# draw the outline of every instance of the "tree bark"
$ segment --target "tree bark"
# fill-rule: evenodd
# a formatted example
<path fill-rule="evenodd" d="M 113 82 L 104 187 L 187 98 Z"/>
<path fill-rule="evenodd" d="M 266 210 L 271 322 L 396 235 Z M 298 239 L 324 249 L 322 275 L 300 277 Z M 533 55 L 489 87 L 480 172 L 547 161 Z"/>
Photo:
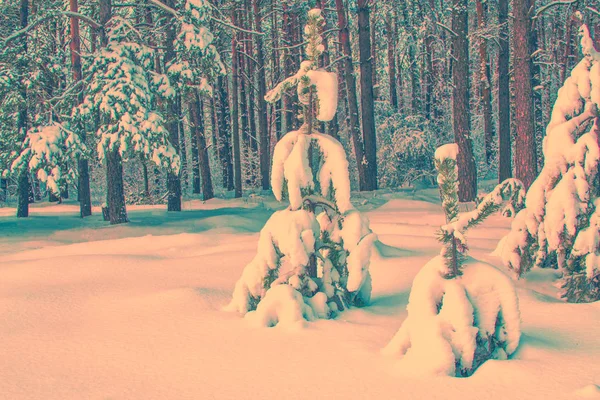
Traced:
<path fill-rule="evenodd" d="M 167 100 L 168 119 L 166 125 L 168 131 L 171 144 L 175 149 L 178 155 L 180 153 L 179 138 L 179 119 L 180 111 L 177 104 L 180 102 L 180 96 L 174 100 Z M 170 170 L 167 173 L 167 205 L 168 211 L 181 211 L 181 183 L 180 174 Z M 165 49 L 164 62 L 165 67 L 176 57 L 173 43 L 176 36 L 175 29 L 173 24 L 174 20 L 173 16 L 168 15 L 165 38 L 163 45 Z M 166 4 L 170 7 L 174 7 L 174 0 L 166 0 Z"/>
<path fill-rule="evenodd" d="M 397 22 L 393 19 L 393 15 L 389 13 L 386 18 L 387 53 L 388 68 L 389 74 L 389 92 L 390 104 L 394 110 L 398 111 L 398 99 L 397 92 L 396 79 L 395 45 L 396 41 L 394 37 L 394 24 Z"/>
<path fill-rule="evenodd" d="M 80 216 L 83 218 L 92 214 L 91 205 L 91 198 L 89 178 L 89 168 L 87 158 L 80 156 L 77 161 L 78 167 L 78 198 L 80 205 Z M 79 25 L 79 19 L 72 16 L 70 20 L 71 30 L 71 41 L 70 45 L 73 79 L 75 84 L 81 81 L 82 77 Z M 70 0 L 70 11 L 74 13 L 78 13 L 78 0 Z M 85 143 L 86 139 L 86 134 L 85 129 L 78 128 L 78 133 L 82 142 Z M 80 90 L 77 95 L 76 100 L 76 105 L 80 105 L 83 101 L 83 92 Z"/>
<path fill-rule="evenodd" d="M 18 193 L 17 214 L 17 218 L 29 217 L 29 196 L 30 188 L 28 167 L 26 167 L 18 174 Z M 28 114 L 27 103 L 27 89 L 24 85 L 21 90 L 21 94 L 23 102 L 18 112 L 17 128 L 22 142 L 26 139 Z M 29 6 L 28 0 L 21 0 L 20 5 L 20 25 L 23 30 L 28 26 Z M 23 35 L 23 60 L 25 60 L 28 51 L 27 44 L 28 35 Z M 24 64 L 20 66 L 24 70 L 28 67 Z M 27 61 L 21 61 L 24 63 Z"/>
<path fill-rule="evenodd" d="M 200 183 L 200 176 L 198 146 L 198 140 L 195 140 L 194 126 L 194 122 L 192 112 L 192 107 L 191 103 L 188 103 L 191 134 L 191 141 L 192 163 L 192 194 L 201 194 Z"/>
<path fill-rule="evenodd" d="M 474 201 L 477 193 L 477 180 L 470 129 L 469 84 L 469 56 L 467 0 L 453 0 L 452 17 L 452 30 L 455 34 L 453 38 L 453 57 L 454 61 L 453 68 L 453 125 L 455 140 L 459 148 L 457 159 L 459 184 L 459 201 L 464 202 Z"/>
<path fill-rule="evenodd" d="M 202 103 L 197 93 L 191 95 L 192 100 L 189 104 L 189 109 L 192 131 L 197 141 L 199 168 L 201 177 L 202 193 L 202 199 L 206 201 L 214 197 L 208 151 L 204 134 L 205 132 Z"/>
<path fill-rule="evenodd" d="M 491 75 L 487 52 L 487 41 L 483 38 L 479 38 L 480 73 L 481 77 L 479 81 L 480 89 L 480 100 L 483 112 L 484 128 L 485 154 L 488 165 L 492 162 L 493 152 L 492 148 L 493 144 L 493 135 L 494 137 L 492 118 L 491 87 Z M 487 2 L 480 0 L 476 0 L 476 7 L 478 26 L 482 30 L 486 27 L 487 9 Z"/>
<path fill-rule="evenodd" d="M 498 5 L 498 23 L 500 27 L 499 34 L 498 73 L 498 145 L 499 173 L 498 177 L 499 183 L 512 176 L 511 154 L 510 115 L 511 110 L 510 105 L 509 70 L 509 61 L 510 55 L 509 44 L 508 21 L 508 0 L 499 0 Z"/>
<path fill-rule="evenodd" d="M 223 77 L 219 76 L 217 79 L 218 111 L 219 141 L 219 157 L 222 167 L 223 187 L 229 191 L 234 189 L 234 176 L 232 159 L 231 138 L 232 134 L 231 127 L 231 119 L 229 103 L 229 99 L 227 87 L 227 83 Z"/>
<path fill-rule="evenodd" d="M 362 140 L 360 135 L 358 102 L 356 90 L 356 79 L 352 62 L 352 52 L 349 35 L 348 23 L 346 15 L 346 11 L 343 0 L 336 0 L 336 9 L 338 17 L 339 39 L 344 58 L 341 62 L 342 66 L 345 83 L 348 109 L 348 130 L 353 144 L 357 165 L 359 180 L 359 191 L 369 190 L 366 177 L 364 150 Z"/>
<path fill-rule="evenodd" d="M 270 144 L 268 126 L 267 104 L 265 99 L 266 89 L 266 84 L 265 67 L 262 36 L 257 35 L 253 35 L 255 40 L 256 54 L 258 66 L 258 98 L 257 102 L 258 108 L 259 148 L 260 167 L 262 190 L 268 190 L 270 186 L 269 172 L 270 168 Z M 255 28 L 258 32 L 262 32 L 262 25 L 259 4 L 259 0 L 252 0 L 253 11 L 255 20 Z"/>
<path fill-rule="evenodd" d="M 237 198 L 242 197 L 241 155 L 240 148 L 239 116 L 238 111 L 239 102 L 238 101 L 238 86 L 239 82 L 238 69 L 238 42 L 237 33 L 232 33 L 232 56 L 231 54 L 232 64 L 232 87 L 231 91 L 232 95 L 231 113 L 232 127 L 233 147 L 234 169 L 234 181 L 235 197 Z M 233 25 L 236 25 L 236 10 L 232 9 L 232 21 Z"/>
<path fill-rule="evenodd" d="M 532 67 L 530 50 L 531 30 L 531 23 L 530 12 L 533 8 L 533 0 L 513 0 L 513 12 L 514 16 L 513 29 L 513 51 L 515 117 L 514 117 L 516 130 L 514 159 L 515 169 L 515 177 L 523 182 L 527 190 L 535 179 L 537 172 L 537 168 L 535 138 L 534 111 L 532 83 Z"/>
<path fill-rule="evenodd" d="M 374 107 L 373 76 L 373 60 L 371 56 L 370 23 L 370 12 L 368 0 L 358 0 L 358 22 L 360 65 L 361 104 L 362 118 L 362 124 L 366 163 L 366 190 L 377 190 L 377 172 L 376 137 Z"/>

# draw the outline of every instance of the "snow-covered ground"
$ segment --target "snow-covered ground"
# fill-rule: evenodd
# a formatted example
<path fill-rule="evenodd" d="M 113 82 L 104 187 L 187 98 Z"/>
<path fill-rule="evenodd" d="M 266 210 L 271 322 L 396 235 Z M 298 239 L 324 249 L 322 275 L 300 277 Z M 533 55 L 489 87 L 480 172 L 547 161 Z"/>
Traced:
<path fill-rule="evenodd" d="M 371 306 L 346 312 L 335 320 L 319 320 L 296 332 L 278 328 L 254 328 L 238 315 L 222 311 L 244 266 L 254 255 L 259 231 L 278 204 L 270 199 L 189 201 L 183 213 L 166 213 L 163 207 L 129 207 L 130 225 L 106 226 L 97 210 L 92 218 L 79 220 L 76 205 L 33 205 L 32 218 L 16 220 L 13 209 L 0 208 L 0 399 L 395 399 L 559 399 L 600 398 L 600 304 L 566 304 L 556 299 L 552 271 L 534 271 L 517 284 L 523 323 L 522 343 L 511 361 L 488 361 L 470 378 L 418 378 L 399 375 L 394 360 L 379 354 L 404 321 L 411 282 L 420 267 L 440 251 L 433 233 L 444 220 L 434 191 L 354 196 L 355 203 L 370 216 L 371 226 L 381 239 L 372 260 L 373 298 Z M 472 256 L 500 266 L 499 260 L 489 254 L 506 231 L 511 221 L 497 216 L 468 233 Z"/>

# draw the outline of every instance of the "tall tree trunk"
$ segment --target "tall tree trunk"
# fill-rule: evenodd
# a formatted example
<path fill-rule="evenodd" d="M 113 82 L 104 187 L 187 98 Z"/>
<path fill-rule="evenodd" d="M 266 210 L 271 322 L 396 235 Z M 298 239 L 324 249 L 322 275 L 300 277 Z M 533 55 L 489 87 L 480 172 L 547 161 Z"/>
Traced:
<path fill-rule="evenodd" d="M 532 0 L 513 0 L 513 10 L 514 18 L 513 27 L 514 85 L 515 116 L 514 117 L 516 130 L 514 159 L 515 169 L 515 177 L 521 180 L 527 189 L 536 178 L 537 170 L 535 135 L 535 129 L 533 111 L 532 68 L 530 49 L 531 31 L 531 23 L 530 12 L 533 8 Z"/>
<path fill-rule="evenodd" d="M 454 61 L 452 70 L 453 74 L 453 125 L 455 140 L 459 148 L 457 160 L 459 184 L 459 201 L 464 202 L 474 201 L 477 193 L 477 180 L 470 129 L 469 86 L 469 56 L 468 29 L 468 19 L 467 0 L 453 0 L 452 17 L 452 31 L 456 34 L 453 38 L 453 57 Z"/>
<path fill-rule="evenodd" d="M 283 134 L 293 130 L 294 126 L 294 112 L 292 102 L 290 96 L 284 95 L 282 99 L 283 105 L 284 125 L 282 129 Z M 287 2 L 282 3 L 283 17 L 283 30 L 284 28 L 283 46 L 288 47 L 292 45 L 293 39 L 291 28 L 291 14 Z M 292 75 L 297 71 L 294 71 L 294 64 L 292 61 L 292 50 L 285 48 L 284 51 L 284 72 L 286 77 Z"/>
<path fill-rule="evenodd" d="M 508 21 L 508 0 L 499 0 L 498 5 L 498 23 L 500 27 L 499 35 L 498 72 L 498 145 L 499 173 L 498 180 L 501 182 L 508 178 L 512 177 L 511 154 L 510 115 L 510 104 L 509 71 L 509 59 L 510 55 L 509 44 Z"/>
<path fill-rule="evenodd" d="M 183 101 L 181 96 L 177 96 L 175 105 L 177 109 L 179 147 L 179 153 L 181 161 L 181 169 L 179 174 L 183 189 L 182 188 L 182 193 L 184 193 L 188 186 L 189 175 L 187 157 L 186 141 L 186 137 L 184 128 L 183 113 Z"/>
<path fill-rule="evenodd" d="M 231 113 L 233 146 L 234 170 L 234 181 L 235 197 L 237 198 L 242 197 L 241 154 L 240 147 L 240 138 L 238 112 L 238 108 L 239 104 L 238 99 L 238 86 L 239 82 L 238 61 L 238 43 L 237 32 L 232 34 L 232 51 L 231 60 L 232 87 L 231 91 L 232 95 Z M 233 25 L 236 25 L 236 12 L 235 7 L 232 10 L 232 21 Z"/>
<path fill-rule="evenodd" d="M 78 165 L 78 198 L 80 205 L 80 216 L 83 218 L 92 214 L 91 205 L 91 198 L 89 178 L 89 168 L 87 158 L 80 156 L 77 161 Z M 73 78 L 75 85 L 82 80 L 82 75 L 80 49 L 79 19 L 72 16 L 70 20 L 71 30 L 71 41 L 70 46 Z M 78 13 L 78 0 L 70 0 L 70 11 L 74 13 Z M 84 144 L 86 140 L 86 134 L 85 130 L 78 126 L 78 132 L 81 140 Z M 83 103 L 83 92 L 79 89 L 76 100 L 76 105 Z"/>
<path fill-rule="evenodd" d="M 179 96 L 174 100 L 167 100 L 168 119 L 166 125 L 168 131 L 171 144 L 179 155 L 180 148 L 179 143 L 179 119 L 180 111 L 177 104 L 181 101 Z M 170 170 L 167 173 L 167 192 L 168 190 L 167 201 L 168 211 L 181 211 L 181 184 L 180 173 Z M 164 44 L 165 51 L 164 60 L 164 65 L 167 66 L 171 61 L 175 59 L 175 51 L 173 43 L 176 37 L 175 28 L 173 24 L 175 22 L 172 16 L 168 15 L 166 26 L 166 32 Z M 174 0 L 166 0 L 166 4 L 170 7 L 174 7 Z"/>
<path fill-rule="evenodd" d="M 116 146 L 105 151 L 106 165 L 107 193 L 107 197 L 108 215 L 110 224 L 118 224 L 128 222 L 124 193 L 123 174 L 122 159 L 118 148 Z M 104 27 L 110 19 L 112 14 L 112 7 L 111 0 L 100 0 L 99 9 L 100 22 Z M 101 46 L 106 48 L 108 41 L 106 30 L 102 30 L 100 37 Z"/>
<path fill-rule="evenodd" d="M 29 194 L 30 190 L 29 177 L 29 172 L 27 166 L 18 174 L 18 193 L 17 216 L 18 218 L 27 217 L 29 216 Z M 23 101 L 22 105 L 19 110 L 18 115 L 17 128 L 22 141 L 26 139 L 27 131 L 28 110 L 27 107 L 27 90 L 24 85 L 21 90 L 21 94 Z M 28 0 L 21 0 L 20 5 L 20 24 L 22 29 L 24 29 L 28 26 L 29 4 Z M 23 60 L 25 60 L 28 51 L 27 44 L 28 35 L 23 35 Z M 23 63 L 27 61 L 22 61 L 21 69 L 25 70 L 27 66 Z"/>
<path fill-rule="evenodd" d="M 200 171 L 199 167 L 198 140 L 195 140 L 195 135 L 193 127 L 194 123 L 192 113 L 192 106 L 193 105 L 189 104 L 190 125 L 191 127 L 191 139 L 192 161 L 192 173 L 193 177 L 192 182 L 192 194 L 201 194 L 200 183 Z"/>
<path fill-rule="evenodd" d="M 376 1 L 371 2 L 373 11 L 370 15 L 370 36 L 372 71 L 372 82 L 374 94 L 374 98 L 378 98 L 379 96 L 377 73 L 378 60 L 377 55 L 377 46 L 376 27 L 377 13 L 376 9 L 377 5 Z"/>
<path fill-rule="evenodd" d="M 271 0 L 271 38 L 272 46 L 271 44 L 272 75 L 271 84 L 273 85 L 280 80 L 280 64 L 278 48 L 280 43 L 279 38 L 279 29 L 278 12 L 275 6 L 277 0 Z M 281 99 L 271 106 L 273 123 L 274 135 L 270 135 L 271 139 L 275 138 L 278 142 L 282 133 L 282 110 L 283 102 Z"/>
<path fill-rule="evenodd" d="M 150 198 L 149 177 L 147 161 L 146 161 L 144 156 L 140 156 L 140 161 L 142 166 L 143 180 L 144 190 L 144 194 L 145 198 Z"/>
<path fill-rule="evenodd" d="M 229 99 L 227 87 L 227 83 L 223 77 L 219 76 L 217 79 L 218 108 L 219 144 L 219 157 L 222 167 L 223 187 L 229 191 L 234 190 L 234 171 L 232 159 L 231 136 L 232 136 L 231 123 L 231 117 L 229 103 Z"/>
<path fill-rule="evenodd" d="M 192 95 L 191 94 L 192 100 L 189 104 L 189 109 L 192 131 L 197 141 L 199 165 L 202 187 L 202 199 L 206 201 L 214 197 L 208 151 L 205 138 L 204 116 L 202 103 L 197 93 Z"/>
<path fill-rule="evenodd" d="M 491 75 L 487 52 L 487 41 L 481 36 L 479 45 L 480 67 L 481 78 L 479 79 L 480 89 L 480 99 L 483 111 L 484 129 L 485 153 L 487 163 L 490 164 L 493 156 L 492 152 L 493 140 L 492 104 L 491 101 Z M 479 28 L 483 31 L 486 26 L 487 10 L 487 3 L 481 0 L 477 0 L 476 5 L 477 19 Z"/>
<path fill-rule="evenodd" d="M 370 27 L 369 15 L 370 13 L 368 0 L 358 0 L 358 22 L 360 65 L 361 102 L 362 120 L 362 124 L 366 161 L 366 178 L 367 190 L 377 190 L 377 172 L 376 139 L 374 107 L 373 78 L 372 71 L 373 67 L 371 54 Z"/>
<path fill-rule="evenodd" d="M 394 110 L 398 111 L 398 101 L 396 81 L 396 68 L 395 45 L 396 41 L 394 35 L 394 25 L 396 22 L 393 18 L 393 14 L 389 13 L 386 17 L 386 25 L 387 47 L 387 56 L 389 76 L 389 93 L 390 103 Z"/>
<path fill-rule="evenodd" d="M 359 190 L 364 191 L 369 189 L 367 182 L 363 144 L 360 135 L 358 102 L 356 90 L 356 79 L 352 62 L 352 52 L 349 35 L 348 23 L 346 15 L 346 9 L 342 0 L 335 0 L 338 18 L 339 36 L 339 40 L 344 57 L 342 62 L 345 81 L 348 109 L 348 130 L 351 137 L 357 162 L 357 166 L 359 179 Z"/>
<path fill-rule="evenodd" d="M 270 186 L 269 174 L 270 164 L 270 145 L 267 115 L 267 105 L 265 100 L 266 88 L 265 66 L 263 48 L 263 41 L 262 36 L 254 35 L 256 46 L 256 54 L 258 66 L 258 117 L 259 139 L 259 154 L 260 162 L 261 182 L 263 190 L 268 190 Z M 262 32 L 262 28 L 259 4 L 259 0 L 252 0 L 253 11 L 255 20 L 255 28 L 258 32 Z"/>

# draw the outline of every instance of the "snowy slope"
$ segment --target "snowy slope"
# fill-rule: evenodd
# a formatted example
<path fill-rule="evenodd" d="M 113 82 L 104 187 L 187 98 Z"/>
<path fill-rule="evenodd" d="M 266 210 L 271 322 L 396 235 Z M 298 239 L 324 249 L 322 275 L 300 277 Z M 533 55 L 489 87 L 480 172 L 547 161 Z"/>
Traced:
<path fill-rule="evenodd" d="M 433 233 L 444 220 L 439 205 L 411 198 L 429 198 L 427 193 L 400 199 L 396 195 L 380 194 L 375 198 L 359 197 L 356 203 L 365 210 L 381 242 L 372 260 L 373 298 L 372 306 L 343 313 L 336 321 L 319 320 L 300 331 L 253 328 L 239 316 L 220 310 L 230 299 L 234 283 L 255 252 L 258 232 L 276 206 L 271 202 L 217 201 L 187 203 L 185 212 L 168 214 L 161 207 L 129 208 L 130 225 L 109 227 L 97 215 L 83 221 L 75 217 L 77 210 L 73 205 L 35 207 L 30 220 L 16 220 L 11 209 L 0 210 L 0 399 L 390 399 L 559 399 L 600 398 L 600 353 L 600 303 L 572 305 L 555 300 L 551 271 L 536 271 L 518 284 L 523 322 L 523 340 L 514 360 L 486 362 L 471 378 L 409 378 L 398 374 L 394 360 L 380 356 L 380 351 L 396 332 L 404 318 L 411 282 L 418 269 L 440 250 Z M 469 234 L 472 255 L 499 266 L 501 262 L 488 254 L 508 229 L 510 221 L 496 216 Z"/>

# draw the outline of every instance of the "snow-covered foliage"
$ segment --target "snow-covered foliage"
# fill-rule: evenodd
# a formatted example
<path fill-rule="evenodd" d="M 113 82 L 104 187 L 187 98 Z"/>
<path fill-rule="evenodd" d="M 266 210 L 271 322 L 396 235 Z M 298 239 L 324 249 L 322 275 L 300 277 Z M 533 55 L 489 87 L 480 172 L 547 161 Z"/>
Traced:
<path fill-rule="evenodd" d="M 27 168 L 34 173 L 40 181 L 46 183 L 47 189 L 59 195 L 61 186 L 68 182 L 74 181 L 77 173 L 71 167 L 76 165 L 77 158 L 86 152 L 85 144 L 80 141 L 79 136 L 68 130 L 60 124 L 55 123 L 51 125 L 35 128 L 29 131 L 23 145 L 23 149 L 19 155 L 12 163 L 11 169 L 13 173 L 17 174 Z"/>
<path fill-rule="evenodd" d="M 467 260 L 462 270 L 462 276 L 457 279 L 444 279 L 446 268 L 443 257 L 438 256 L 426 264 L 414 279 L 407 308 L 408 316 L 397 333 L 384 350 L 384 354 L 402 357 L 398 367 L 407 374 L 429 375 L 469 376 L 487 359 L 505 359 L 516 351 L 520 339 L 520 316 L 517 296 L 512 281 L 504 274 L 491 265 L 471 259 Z"/>
<path fill-rule="evenodd" d="M 314 57 L 312 61 L 305 61 L 300 73 L 301 78 L 289 78 L 266 97 L 269 102 L 283 95 L 283 90 L 297 84 L 300 89 L 307 72 L 312 72 L 320 83 L 313 85 L 324 95 L 318 94 L 321 106 L 317 107 L 314 101 L 315 88 L 310 84 L 297 92 L 305 109 L 305 122 L 299 130 L 287 133 L 276 145 L 273 155 L 271 182 L 275 197 L 280 201 L 287 197 L 291 203 L 288 208 L 274 213 L 261 231 L 256 256 L 245 268 L 235 287 L 232 300 L 227 309 L 245 314 L 249 320 L 266 327 L 278 324 L 296 326 L 317 318 L 329 318 L 349 307 L 369 304 L 371 291 L 371 280 L 369 269 L 372 248 L 377 236 L 370 229 L 368 219 L 354 208 L 350 201 L 350 183 L 347 158 L 343 147 L 335 138 L 316 132 L 313 116 L 318 113 L 325 119 L 334 117 L 338 89 L 332 85 L 329 73 L 310 69 L 322 52 L 320 41 L 315 38 L 322 21 L 319 10 L 310 10 L 307 29 L 309 54 Z M 311 147 L 320 153 L 317 161 L 310 162 Z M 326 93 L 330 89 L 335 89 L 335 97 Z"/>
<path fill-rule="evenodd" d="M 511 178 L 499 185 L 483 199 L 475 210 L 461 215 L 458 211 L 458 171 L 456 160 L 459 149 L 456 144 L 448 144 L 438 148 L 435 153 L 435 165 L 439 173 L 438 180 L 441 200 L 447 223 L 440 228 L 438 236 L 443 245 L 441 254 L 426 264 L 414 279 L 407 308 L 408 316 L 395 336 L 385 349 L 384 353 L 402 356 L 401 369 L 412 374 L 463 376 L 469 376 L 487 359 L 505 359 L 516 350 L 520 337 L 520 314 L 514 285 L 508 277 L 492 266 L 466 257 L 467 245 L 465 234 L 468 229 L 480 223 L 509 200 L 509 210 L 513 215 L 515 208 L 523 202 L 524 191 L 520 182 Z"/>
<path fill-rule="evenodd" d="M 176 58 L 168 65 L 167 73 L 174 87 L 181 89 L 194 88 L 205 94 L 212 95 L 212 87 L 210 83 L 220 74 L 225 74 L 225 67 L 216 48 L 213 44 L 214 38 L 208 27 L 211 13 L 211 4 L 204 0 L 186 0 L 180 20 L 176 22 L 177 34 L 174 44 Z"/>
<path fill-rule="evenodd" d="M 598 144 L 600 129 L 598 114 L 600 103 L 600 55 L 593 47 L 587 26 L 580 27 L 581 45 L 584 57 L 573 70 L 558 93 L 543 145 L 545 165 L 527 193 L 526 208 L 519 213 L 513 223 L 511 231 L 499 244 L 496 253 L 500 255 L 504 263 L 519 275 L 523 275 L 534 266 L 549 266 L 561 268 L 563 274 L 561 295 L 569 301 L 594 301 L 600 299 L 600 268 L 596 261 L 600 253 L 597 223 L 597 203 L 600 187 L 598 183 L 598 163 L 600 156 Z"/>
<path fill-rule="evenodd" d="M 82 122 L 90 120 L 94 112 L 99 112 L 101 122 L 96 133 L 98 140 L 97 150 L 100 160 L 104 158 L 106 152 L 117 148 L 124 160 L 135 154 L 139 154 L 161 166 L 177 171 L 180 164 L 179 156 L 169 141 L 169 135 L 164 126 L 163 117 L 154 111 L 155 96 L 167 97 L 174 94 L 165 76 L 153 72 L 154 52 L 147 46 L 128 40 L 128 35 L 122 33 L 127 28 L 118 23 L 109 33 L 109 43 L 95 58 L 90 68 L 91 81 L 83 104 L 74 110 L 74 118 Z"/>

